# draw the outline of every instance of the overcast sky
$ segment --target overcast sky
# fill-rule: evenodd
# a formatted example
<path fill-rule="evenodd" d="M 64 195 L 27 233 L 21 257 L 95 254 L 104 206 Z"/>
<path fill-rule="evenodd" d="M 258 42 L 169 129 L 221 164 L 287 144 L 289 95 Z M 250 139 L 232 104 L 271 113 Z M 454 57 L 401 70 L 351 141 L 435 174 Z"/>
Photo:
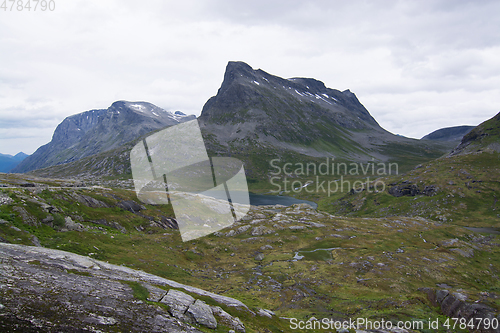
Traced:
<path fill-rule="evenodd" d="M 418 138 L 438 128 L 460 125 L 476 125 L 500 112 L 500 1 L 339 1 L 255 0 L 251 1 L 219 0 L 200 1 L 74 0 L 52 0 L 56 10 L 19 11 L 15 8 L 0 9 L 0 153 L 16 154 L 20 151 L 31 154 L 41 145 L 49 142 L 56 126 L 67 116 L 92 109 L 108 108 L 115 100 L 147 101 L 170 111 L 180 110 L 188 114 L 199 115 L 204 104 L 220 87 L 227 61 L 238 60 L 280 77 L 313 77 L 338 90 L 350 89 L 381 125 L 393 133 Z"/>

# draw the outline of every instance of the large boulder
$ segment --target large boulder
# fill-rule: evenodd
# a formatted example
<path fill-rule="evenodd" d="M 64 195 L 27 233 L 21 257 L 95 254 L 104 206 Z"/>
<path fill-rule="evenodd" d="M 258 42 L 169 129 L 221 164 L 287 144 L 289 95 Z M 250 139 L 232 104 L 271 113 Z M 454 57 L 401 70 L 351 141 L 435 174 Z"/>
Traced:
<path fill-rule="evenodd" d="M 211 308 L 207 304 L 202 301 L 198 299 L 192 304 L 191 304 L 187 310 L 187 315 L 192 317 L 195 322 L 199 324 L 213 329 L 217 328 L 217 322 L 214 316 Z"/>
<path fill-rule="evenodd" d="M 184 315 L 191 304 L 195 303 L 195 299 L 191 296 L 183 292 L 174 289 L 170 289 L 166 295 L 161 299 L 161 302 L 167 304 L 169 307 L 169 311 L 171 315 L 175 317 L 180 319 L 184 318 Z"/>

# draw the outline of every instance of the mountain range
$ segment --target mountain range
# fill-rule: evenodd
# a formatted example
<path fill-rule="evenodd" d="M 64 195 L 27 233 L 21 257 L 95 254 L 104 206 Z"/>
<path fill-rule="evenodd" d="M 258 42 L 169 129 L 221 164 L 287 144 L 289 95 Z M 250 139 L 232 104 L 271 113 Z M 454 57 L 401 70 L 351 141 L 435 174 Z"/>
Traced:
<path fill-rule="evenodd" d="M 410 167 L 447 153 L 460 141 L 419 140 L 407 138 L 390 133 L 381 127 L 350 90 L 341 91 L 325 87 L 323 82 L 310 78 L 297 78 L 285 79 L 270 74 L 260 69 L 254 70 L 244 62 L 228 62 L 221 86 L 216 94 L 206 102 L 198 119 L 209 155 L 214 156 L 231 156 L 243 159 L 249 178 L 260 178 L 267 173 L 269 165 L 267 161 L 274 158 L 313 161 L 326 157 L 352 161 L 395 161 Z M 127 153 L 138 139 L 152 131 L 196 118 L 177 112 L 173 114 L 149 103 L 119 101 L 114 103 L 107 109 L 91 110 L 68 117 L 56 128 L 51 142 L 41 147 L 31 156 L 16 167 L 12 172 L 25 172 L 41 169 L 38 175 L 67 177 L 87 175 L 127 177 L 130 173 Z"/>
<path fill-rule="evenodd" d="M 428 134 L 421 138 L 421 140 L 429 140 L 450 141 L 454 141 L 461 140 L 463 136 L 470 132 L 475 126 L 469 126 L 465 125 L 463 126 L 458 126 L 442 128 L 432 132 Z"/>

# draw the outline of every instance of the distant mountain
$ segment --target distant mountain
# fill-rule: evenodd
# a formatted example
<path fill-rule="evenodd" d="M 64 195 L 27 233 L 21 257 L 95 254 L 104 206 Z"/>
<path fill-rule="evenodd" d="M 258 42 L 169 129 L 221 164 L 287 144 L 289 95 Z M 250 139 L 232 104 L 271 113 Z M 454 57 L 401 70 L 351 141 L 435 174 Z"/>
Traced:
<path fill-rule="evenodd" d="M 15 167 L 27 157 L 30 156 L 22 152 L 19 153 L 13 156 L 8 154 L 0 154 L 0 172 L 2 172 L 6 173 L 13 169 Z"/>
<path fill-rule="evenodd" d="M 493 151 L 500 152 L 500 112 L 490 119 L 478 125 L 463 137 L 460 144 L 452 151 L 450 155 L 456 155 L 487 151 Z"/>
<path fill-rule="evenodd" d="M 465 135 L 471 131 L 475 126 L 469 126 L 465 125 L 461 126 L 450 127 L 439 129 L 428 134 L 421 138 L 421 140 L 428 140 L 449 141 L 460 141 L 463 137 Z"/>
<path fill-rule="evenodd" d="M 116 101 L 107 109 L 91 110 L 68 117 L 58 125 L 53 135 L 51 142 L 38 148 L 34 154 L 27 158 L 11 171 L 21 173 L 56 165 L 67 163 L 117 148 L 149 132 L 190 120 L 195 119 L 194 115 L 188 116 L 179 111 L 174 114 L 147 102 L 138 102 Z"/>

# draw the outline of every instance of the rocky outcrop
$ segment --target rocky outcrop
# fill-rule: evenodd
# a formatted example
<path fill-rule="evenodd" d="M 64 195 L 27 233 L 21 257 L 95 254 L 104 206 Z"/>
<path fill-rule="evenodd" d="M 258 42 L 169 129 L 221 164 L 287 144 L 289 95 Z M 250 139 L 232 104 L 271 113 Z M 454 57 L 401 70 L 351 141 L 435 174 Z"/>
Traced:
<path fill-rule="evenodd" d="M 413 184 L 405 183 L 401 183 L 403 184 L 396 185 L 389 188 L 388 193 L 395 197 L 410 196 L 422 195 L 429 196 L 434 196 L 438 192 L 439 188 L 434 185 L 428 185 L 420 186 Z"/>
<path fill-rule="evenodd" d="M 500 152 L 499 135 L 500 137 L 500 112 L 493 117 L 474 128 L 463 137 L 460 143 L 449 155 L 450 156 L 474 153 L 480 153 L 484 151 L 495 152 Z"/>
<path fill-rule="evenodd" d="M 483 323 L 480 327 L 479 322 L 484 322 L 485 320 L 489 323 L 493 322 L 500 323 L 500 314 L 490 307 L 479 303 L 470 303 L 466 301 L 466 296 L 456 292 L 451 292 L 447 290 L 436 290 L 432 288 L 421 288 L 420 290 L 426 293 L 428 298 L 433 306 L 439 306 L 443 314 L 451 318 L 464 318 L 468 324 L 469 322 L 478 324 L 472 332 L 491 333 L 500 333 L 500 326 L 496 325 L 489 325 L 486 328 Z M 494 326 L 496 328 L 491 328 L 490 326 Z"/>
<path fill-rule="evenodd" d="M 217 328 L 217 322 L 213 314 L 211 307 L 202 301 L 198 299 L 192 304 L 187 308 L 187 313 L 192 319 L 194 321 L 200 325 L 213 329 Z"/>
<path fill-rule="evenodd" d="M 229 314 L 220 307 L 218 306 L 212 306 L 211 308 L 214 315 L 218 320 L 218 322 L 226 326 L 233 328 L 236 332 L 245 333 L 246 331 L 244 324 L 241 321 L 238 317 L 234 317 Z"/>
<path fill-rule="evenodd" d="M 109 205 L 102 201 L 94 198 L 90 196 L 81 194 L 74 192 L 68 192 L 71 196 L 76 201 L 79 203 L 91 208 L 105 208 L 110 207 Z"/>
<path fill-rule="evenodd" d="M 253 313 L 240 301 L 129 268 L 115 265 L 67 252 L 37 247 L 0 243 L 0 331 L 75 332 L 115 331 L 132 332 L 202 332 L 195 327 L 216 328 L 219 322 L 223 325 L 239 332 L 245 332 L 244 324 L 236 317 L 232 316 L 217 305 L 209 305 L 196 297 L 204 296 L 219 305 Z M 138 289 L 147 290 L 147 299 L 136 295 Z M 168 310 L 160 306 L 160 302 L 167 305 Z"/>
<path fill-rule="evenodd" d="M 72 217 L 67 217 L 63 220 L 65 220 L 65 224 L 64 225 L 65 229 L 69 231 L 73 231 L 74 230 L 79 231 L 84 229 L 84 226 L 80 223 L 75 222 L 70 218 Z"/>
<path fill-rule="evenodd" d="M 118 207 L 131 212 L 134 213 L 138 212 L 144 209 L 145 209 L 145 207 L 136 203 L 135 201 L 131 200 L 125 200 L 117 203 L 117 207 Z"/>
<path fill-rule="evenodd" d="M 184 293 L 180 291 L 172 289 L 159 301 L 166 304 L 169 306 L 169 311 L 171 315 L 182 320 L 182 319 L 186 319 L 185 316 L 186 312 L 191 304 L 195 303 L 195 299 L 191 296 Z"/>

